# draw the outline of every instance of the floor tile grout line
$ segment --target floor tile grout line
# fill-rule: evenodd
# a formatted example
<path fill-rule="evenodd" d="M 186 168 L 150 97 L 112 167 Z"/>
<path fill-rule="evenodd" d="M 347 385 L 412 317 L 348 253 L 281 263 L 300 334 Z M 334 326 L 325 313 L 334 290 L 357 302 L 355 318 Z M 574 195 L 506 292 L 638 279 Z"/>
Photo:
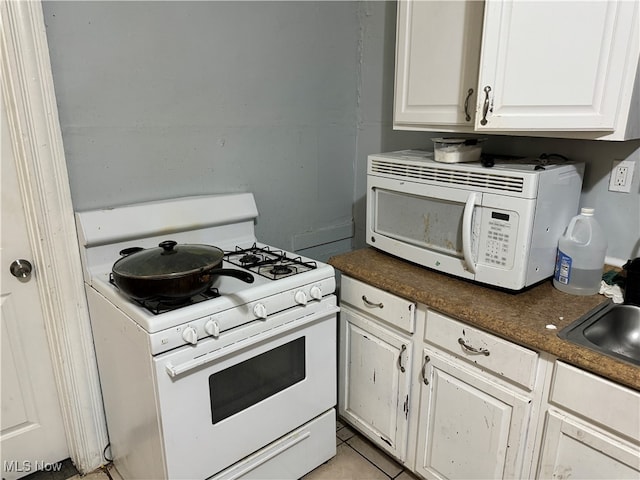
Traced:
<path fill-rule="evenodd" d="M 403 473 L 407 472 L 407 471 L 403 466 L 403 468 L 398 474 L 393 477 L 392 478 L 391 476 L 392 480 L 394 480 L 400 477 Z"/>
<path fill-rule="evenodd" d="M 380 471 L 387 477 L 391 480 L 394 480 L 404 472 L 405 470 L 404 466 L 398 464 L 399 468 L 401 469 L 399 473 L 394 476 L 388 474 L 381 468 L 359 451 L 347 442 L 355 437 L 359 437 L 365 439 L 361 434 L 347 423 L 345 422 L 341 422 L 341 427 L 336 430 L 336 438 L 341 439 L 337 436 L 337 432 L 344 428 L 348 428 L 354 434 L 341 442 L 347 445 L 376 468 Z M 374 446 L 377 450 L 379 448 Z M 392 458 L 391 460 L 395 462 Z"/>
<path fill-rule="evenodd" d="M 396 477 L 392 477 L 389 475 L 377 465 L 363 454 L 356 449 L 347 442 L 345 441 L 344 443 L 355 452 L 363 458 L 381 472 L 388 478 L 392 480 Z"/>

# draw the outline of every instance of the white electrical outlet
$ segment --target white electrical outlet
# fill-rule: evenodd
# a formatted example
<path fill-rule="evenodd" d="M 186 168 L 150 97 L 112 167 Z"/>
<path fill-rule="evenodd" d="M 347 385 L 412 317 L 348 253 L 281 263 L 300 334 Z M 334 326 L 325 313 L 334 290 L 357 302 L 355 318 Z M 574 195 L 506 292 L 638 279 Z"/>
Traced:
<path fill-rule="evenodd" d="M 634 167 L 634 162 L 625 160 L 614 160 L 611 173 L 609 185 L 609 191 L 622 192 L 630 193 Z"/>

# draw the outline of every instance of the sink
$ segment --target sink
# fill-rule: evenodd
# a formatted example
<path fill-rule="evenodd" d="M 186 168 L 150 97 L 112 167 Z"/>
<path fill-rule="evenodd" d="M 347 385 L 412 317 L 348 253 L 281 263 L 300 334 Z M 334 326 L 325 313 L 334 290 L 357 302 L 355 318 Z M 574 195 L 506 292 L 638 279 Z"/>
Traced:
<path fill-rule="evenodd" d="M 621 304 L 616 304 L 609 302 L 600 306 L 583 316 L 559 332 L 558 336 L 569 341 L 612 357 L 632 363 L 640 366 L 640 306 Z"/>

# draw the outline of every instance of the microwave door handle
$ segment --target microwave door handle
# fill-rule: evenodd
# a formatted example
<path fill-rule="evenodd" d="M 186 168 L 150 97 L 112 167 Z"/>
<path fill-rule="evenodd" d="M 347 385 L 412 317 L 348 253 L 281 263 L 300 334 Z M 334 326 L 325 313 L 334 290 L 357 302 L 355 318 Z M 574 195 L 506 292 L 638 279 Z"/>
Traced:
<path fill-rule="evenodd" d="M 473 210 L 475 205 L 478 194 L 477 192 L 471 192 L 466 201 L 463 214 L 462 231 L 462 242 L 464 259 L 468 271 L 474 274 L 476 273 L 476 265 L 472 257 L 471 247 Z"/>

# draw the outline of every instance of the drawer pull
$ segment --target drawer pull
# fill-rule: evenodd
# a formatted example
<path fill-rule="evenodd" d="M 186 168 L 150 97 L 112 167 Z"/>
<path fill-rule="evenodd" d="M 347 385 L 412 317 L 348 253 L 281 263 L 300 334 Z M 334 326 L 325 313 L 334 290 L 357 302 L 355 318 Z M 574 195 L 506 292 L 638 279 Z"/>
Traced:
<path fill-rule="evenodd" d="M 463 338 L 459 338 L 458 343 L 467 351 L 474 354 L 481 354 L 486 356 L 490 356 L 490 351 L 486 349 L 482 348 L 476 348 L 471 346 L 467 344 Z"/>
<path fill-rule="evenodd" d="M 426 371 L 427 365 L 430 361 L 430 357 L 427 355 L 425 358 L 424 363 L 422 369 L 422 378 L 425 385 L 429 385 L 429 381 L 426 375 Z"/>
<path fill-rule="evenodd" d="M 384 306 L 382 302 L 378 303 L 372 302 L 371 301 L 367 299 L 365 295 L 362 295 L 362 299 L 365 303 L 367 305 L 373 307 L 381 308 L 381 310 Z"/>
<path fill-rule="evenodd" d="M 405 344 L 402 344 L 398 359 L 398 365 L 400 369 L 400 371 L 404 373 L 405 372 L 405 368 L 402 364 L 402 356 L 404 352 L 405 352 L 407 348 Z"/>

